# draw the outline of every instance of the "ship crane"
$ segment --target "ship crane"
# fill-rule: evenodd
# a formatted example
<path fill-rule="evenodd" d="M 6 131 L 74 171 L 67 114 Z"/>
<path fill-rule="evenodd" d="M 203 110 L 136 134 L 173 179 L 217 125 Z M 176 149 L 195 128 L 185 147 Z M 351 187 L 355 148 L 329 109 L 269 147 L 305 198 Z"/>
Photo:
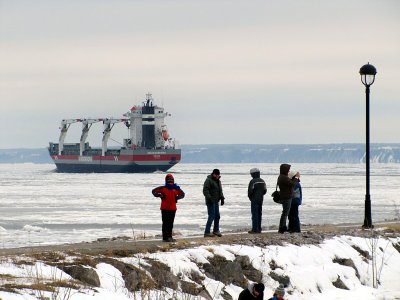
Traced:
<path fill-rule="evenodd" d="M 105 154 L 107 150 L 107 145 L 109 137 L 110 137 L 111 131 L 115 124 L 118 123 L 124 122 L 127 127 L 129 127 L 130 126 L 129 121 L 129 119 L 118 119 L 108 118 L 103 120 L 104 128 L 102 142 L 102 156 L 105 156 Z"/>
<path fill-rule="evenodd" d="M 64 141 L 67 134 L 69 128 L 71 124 L 79 122 L 81 122 L 81 119 L 63 119 L 61 122 L 60 131 L 61 129 L 60 133 L 59 142 L 58 155 L 61 155 L 64 147 Z"/>
<path fill-rule="evenodd" d="M 102 119 L 83 119 L 82 121 L 81 119 L 82 125 L 82 132 L 80 140 L 80 156 L 84 155 L 83 154 L 85 142 L 88 135 L 90 129 L 93 124 L 104 120 Z"/>

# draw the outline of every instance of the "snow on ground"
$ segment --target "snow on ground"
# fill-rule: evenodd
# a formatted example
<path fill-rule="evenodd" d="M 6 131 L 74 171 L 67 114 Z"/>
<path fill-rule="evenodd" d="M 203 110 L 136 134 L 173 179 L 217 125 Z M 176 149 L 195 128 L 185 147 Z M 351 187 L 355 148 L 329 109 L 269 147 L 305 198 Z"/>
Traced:
<path fill-rule="evenodd" d="M 286 299 L 322 299 L 326 300 L 341 299 L 400 299 L 400 253 L 393 245 L 400 243 L 400 237 L 394 239 L 382 238 L 377 239 L 346 236 L 339 236 L 328 240 L 319 245 L 308 245 L 298 246 L 290 244 L 283 246 L 269 246 L 262 248 L 256 246 L 232 245 L 212 245 L 167 252 L 147 253 L 138 254 L 132 257 L 120 258 L 124 262 L 139 267 L 147 258 L 160 261 L 169 266 L 172 273 L 187 281 L 191 281 L 190 276 L 191 272 L 202 273 L 204 277 L 202 284 L 214 299 L 223 299 L 221 293 L 229 294 L 236 300 L 242 288 L 232 285 L 227 286 L 206 276 L 198 265 L 207 263 L 209 258 L 218 255 L 232 261 L 239 255 L 248 256 L 254 268 L 262 272 L 265 286 L 265 300 L 272 294 L 278 283 L 269 276 L 273 261 L 275 273 L 290 277 L 290 284 L 287 288 Z M 78 290 L 58 289 L 56 297 L 49 292 L 39 294 L 26 289 L 20 290 L 20 294 L 14 294 L 0 290 L 0 299 L 5 300 L 39 299 L 39 296 L 45 296 L 51 299 L 62 299 L 83 300 L 96 299 L 100 300 L 151 299 L 194 299 L 198 300 L 206 298 L 190 296 L 181 292 L 168 289 L 163 290 L 141 291 L 132 294 L 125 288 L 123 278 L 119 270 L 106 263 L 99 263 L 96 268 L 101 284 L 100 288 Z M 18 281 L 27 284 L 40 278 L 44 280 L 56 279 L 67 279 L 71 277 L 58 269 L 40 262 L 33 265 L 15 264 L 12 260 L 0 261 L 0 280 L 3 286 L 5 281 L 12 277 L 19 277 Z M 378 288 L 372 288 L 372 274 L 371 261 L 360 255 L 364 251 L 376 256 L 377 269 L 382 271 L 377 274 L 380 284 Z M 354 264 L 355 268 L 334 262 L 335 259 L 351 259 Z M 348 289 L 336 288 L 333 284 L 339 277 Z"/>

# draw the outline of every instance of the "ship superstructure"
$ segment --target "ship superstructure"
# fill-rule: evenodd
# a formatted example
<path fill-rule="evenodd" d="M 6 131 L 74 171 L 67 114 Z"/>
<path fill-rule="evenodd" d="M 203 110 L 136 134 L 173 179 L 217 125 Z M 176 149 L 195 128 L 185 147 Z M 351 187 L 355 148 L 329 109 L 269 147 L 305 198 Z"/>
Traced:
<path fill-rule="evenodd" d="M 166 171 L 179 162 L 181 158 L 181 151 L 179 147 L 179 143 L 174 139 L 170 138 L 166 125 L 164 123 L 164 118 L 171 115 L 164 111 L 164 108 L 153 104 L 153 99 L 151 94 L 147 94 L 145 102 L 139 106 L 134 106 L 120 118 L 93 118 L 65 119 L 61 121 L 59 143 L 49 143 L 49 152 L 51 157 L 56 165 L 58 171 L 63 172 L 129 172 L 133 173 L 138 172 L 143 172 Z M 129 137 L 124 139 L 121 147 L 117 149 L 108 149 L 108 142 L 114 125 L 123 123 L 129 130 Z M 92 148 L 86 140 L 92 125 L 99 122 L 103 122 L 103 132 L 101 148 Z M 65 143 L 65 139 L 67 135 L 70 126 L 79 122 L 82 126 L 82 131 L 79 143 Z"/>

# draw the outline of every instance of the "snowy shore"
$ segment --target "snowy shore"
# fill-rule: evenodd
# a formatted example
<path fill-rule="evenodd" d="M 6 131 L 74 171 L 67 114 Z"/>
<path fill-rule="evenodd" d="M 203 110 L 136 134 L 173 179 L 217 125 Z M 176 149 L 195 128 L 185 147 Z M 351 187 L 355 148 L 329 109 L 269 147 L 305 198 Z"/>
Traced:
<path fill-rule="evenodd" d="M 265 299 L 269 298 L 280 282 L 286 284 L 286 299 L 400 299 L 398 284 L 400 277 L 400 224 L 394 223 L 378 226 L 373 230 L 362 230 L 356 227 L 323 226 L 304 231 L 300 234 L 278 234 L 274 232 L 265 232 L 259 236 L 237 233 L 228 234 L 220 239 L 181 238 L 173 244 L 156 241 L 126 241 L 117 239 L 90 243 L 19 249 L 18 253 L 4 248 L 0 254 L 0 300 L 27 299 L 71 299 L 75 300 L 102 299 L 237 299 L 239 292 L 251 281 L 261 281 L 266 285 Z"/>

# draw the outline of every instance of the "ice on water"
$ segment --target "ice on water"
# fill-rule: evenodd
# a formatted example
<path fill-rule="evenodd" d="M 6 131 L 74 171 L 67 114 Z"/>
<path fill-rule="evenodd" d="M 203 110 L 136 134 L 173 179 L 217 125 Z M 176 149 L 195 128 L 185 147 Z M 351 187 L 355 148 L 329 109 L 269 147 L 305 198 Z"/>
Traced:
<path fill-rule="evenodd" d="M 140 237 L 158 237 L 161 231 L 160 200 L 152 196 L 151 189 L 164 183 L 165 173 L 141 174 L 68 174 L 55 172 L 55 166 L 51 164 L 1 164 L 0 169 L 0 247 L 4 248 L 86 241 L 117 236 Z M 203 233 L 207 215 L 202 189 L 205 178 L 215 168 L 220 168 L 226 203 L 221 209 L 221 230 L 249 229 L 251 222 L 249 201 L 247 197 L 247 186 L 250 179 L 249 170 L 253 167 L 258 167 L 267 183 L 268 191 L 264 201 L 263 212 L 263 225 L 265 229 L 278 224 L 281 211 L 281 207 L 273 202 L 270 195 L 274 189 L 279 171 L 279 164 L 179 164 L 169 171 L 174 174 L 176 181 L 186 193 L 186 197 L 179 201 L 174 230 L 179 235 L 199 235 Z M 365 191 L 365 164 L 292 164 L 292 170 L 300 170 L 304 201 L 300 209 L 301 223 L 306 224 L 337 223 L 363 223 Z M 373 222 L 400 218 L 400 201 L 398 196 L 400 191 L 400 164 L 371 164 L 371 193 Z"/>

